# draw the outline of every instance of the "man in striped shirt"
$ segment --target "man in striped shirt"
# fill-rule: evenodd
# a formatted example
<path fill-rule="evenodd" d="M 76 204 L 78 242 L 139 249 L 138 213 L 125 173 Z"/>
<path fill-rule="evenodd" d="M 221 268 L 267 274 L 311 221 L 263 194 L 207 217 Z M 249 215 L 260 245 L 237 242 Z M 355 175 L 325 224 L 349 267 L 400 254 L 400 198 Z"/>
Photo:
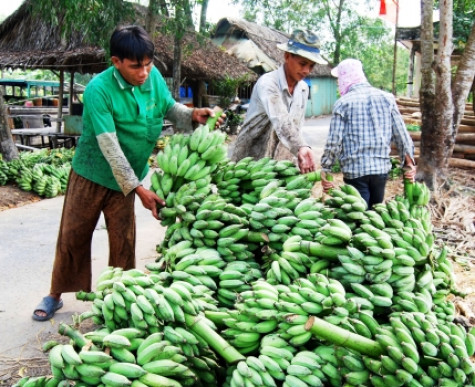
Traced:
<path fill-rule="evenodd" d="M 322 175 L 322 187 L 327 192 L 334 184 L 325 178 L 325 174 L 331 171 L 331 167 L 339 160 L 345 183 L 354 185 L 371 208 L 374 204 L 383 202 L 388 173 L 391 168 L 390 156 L 391 142 L 395 143 L 405 170 L 405 178 L 414 180 L 416 169 L 414 159 L 414 146 L 399 112 L 393 95 L 373 87 L 368 82 L 364 74 L 361 62 L 355 59 L 346 59 L 332 70 L 332 75 L 338 78 L 338 85 L 341 98 L 335 103 L 327 142 L 321 159 Z"/>

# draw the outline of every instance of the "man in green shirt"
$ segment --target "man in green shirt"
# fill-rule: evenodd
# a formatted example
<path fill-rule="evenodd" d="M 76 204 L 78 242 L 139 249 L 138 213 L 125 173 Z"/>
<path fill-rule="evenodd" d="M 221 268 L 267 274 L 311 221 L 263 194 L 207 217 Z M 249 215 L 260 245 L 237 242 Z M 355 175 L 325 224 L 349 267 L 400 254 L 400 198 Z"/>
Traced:
<path fill-rule="evenodd" d="M 173 99 L 161 74 L 153 65 L 154 45 L 144 29 L 135 25 L 116 28 L 111 37 L 110 46 L 112 66 L 95 77 L 87 86 L 84 95 L 83 130 L 73 160 L 69 183 L 65 197 L 52 274 L 50 294 L 43 299 L 33 312 L 33 320 L 45 321 L 53 317 L 55 311 L 62 307 L 61 293 L 91 290 L 91 244 L 94 230 L 101 214 L 104 213 L 109 239 L 109 265 L 126 270 L 135 267 L 135 218 L 134 207 L 135 193 L 141 199 L 143 206 L 151 211 L 154 217 L 158 218 L 158 207 L 165 205 L 163 198 L 159 198 L 153 191 L 145 189 L 140 183 L 148 171 L 148 159 L 162 130 L 164 117 L 174 122 L 177 128 L 192 130 L 192 122 L 204 124 L 209 116 L 215 115 L 210 108 L 191 109 L 177 102 Z"/>

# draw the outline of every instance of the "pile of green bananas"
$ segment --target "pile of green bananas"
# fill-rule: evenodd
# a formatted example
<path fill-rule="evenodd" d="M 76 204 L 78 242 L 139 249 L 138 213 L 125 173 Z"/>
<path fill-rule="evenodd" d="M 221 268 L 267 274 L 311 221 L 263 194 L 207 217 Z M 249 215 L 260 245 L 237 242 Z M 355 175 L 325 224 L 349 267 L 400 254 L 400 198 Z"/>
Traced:
<path fill-rule="evenodd" d="M 156 160 L 162 172 L 155 171 L 151 177 L 151 188 L 158 196 L 166 201 L 167 207 L 174 207 L 183 204 L 181 199 L 192 198 L 196 196 L 195 201 L 200 199 L 200 195 L 207 196 L 208 190 L 210 175 L 226 157 L 228 148 L 224 145 L 225 135 L 222 131 L 210 131 L 208 125 L 200 125 L 191 135 L 187 135 L 179 133 L 172 136 L 164 149 L 158 152 Z M 172 214 L 167 214 L 165 210 L 162 214 L 163 218 L 162 225 L 168 226 L 176 222 Z M 175 200 L 175 196 L 181 187 L 180 197 Z M 197 182 L 194 186 L 186 185 L 190 182 Z"/>
<path fill-rule="evenodd" d="M 261 197 L 261 192 L 272 180 L 276 186 L 283 185 L 289 191 L 293 191 L 298 197 L 302 198 L 309 197 L 311 193 L 311 189 L 316 181 L 320 181 L 320 175 L 319 171 L 312 172 L 302 176 L 293 162 L 286 160 L 277 160 L 267 157 L 255 161 L 252 157 L 247 157 L 236 162 L 228 160 L 222 163 L 216 173 L 212 175 L 215 184 L 221 197 L 239 205 L 245 203 L 256 204 Z"/>
<path fill-rule="evenodd" d="M 411 207 L 415 206 L 417 207 L 421 207 L 425 206 L 429 203 L 430 199 L 430 192 L 428 188 L 424 183 L 420 182 L 413 182 L 405 178 L 404 183 L 404 192 L 405 196 L 408 200 Z"/>
<path fill-rule="evenodd" d="M 200 346 L 200 340 L 191 332 L 181 327 L 174 328 L 166 326 L 163 331 L 145 336 L 145 331 L 134 328 L 124 328 L 111 331 L 103 329 L 81 335 L 80 333 L 69 328 L 71 336 L 75 338 L 71 344 L 56 344 L 49 350 L 49 358 L 52 375 L 55 380 L 67 380 L 74 381 L 75 385 L 81 385 L 96 386 L 100 385 L 111 386 L 126 386 L 132 384 L 150 386 L 179 386 L 194 385 L 198 375 L 202 378 L 210 380 L 216 380 L 215 371 L 221 369 L 214 354 L 206 345 L 190 355 L 185 355 L 180 345 L 184 340 L 190 345 Z"/>
<path fill-rule="evenodd" d="M 432 314 L 414 313 L 404 313 L 390 317 L 390 325 L 377 328 L 376 339 L 384 350 L 384 354 L 377 360 L 373 362 L 371 369 L 371 381 L 374 386 L 403 385 L 410 385 L 417 381 L 421 386 L 432 385 L 463 386 L 473 384 L 473 377 L 474 367 L 470 359 L 475 350 L 475 338 L 472 334 L 468 334 L 463 327 L 452 322 L 439 322 Z"/>
<path fill-rule="evenodd" d="M 49 150 L 45 149 L 38 152 L 20 152 L 20 157 L 9 162 L 0 161 L 0 185 L 4 185 L 10 182 L 15 182 L 23 191 L 32 191 L 43 197 L 51 198 L 56 196 L 65 192 L 69 176 L 73 151 L 65 149 L 63 150 L 59 149 Z"/>
<path fill-rule="evenodd" d="M 142 330 L 145 334 L 159 332 L 164 323 L 185 323 L 185 313 L 193 316 L 204 310 L 217 310 L 216 302 L 209 287 L 197 282 L 200 278 L 191 274 L 186 278 L 166 272 L 148 275 L 138 269 L 123 271 L 117 268 L 109 268 L 98 278 L 97 289 L 94 293 L 79 292 L 77 298 L 93 301 L 90 312 L 86 312 L 80 319 L 91 318 L 96 324 L 104 325 L 111 331 L 119 328 L 134 327 Z M 202 259 L 207 259 L 211 256 L 204 251 L 195 252 Z"/>
<path fill-rule="evenodd" d="M 204 384 L 231 386 L 380 386 L 467 386 L 475 384 L 475 368 L 469 359 L 475 352 L 475 336 L 454 322 L 455 308 L 447 297 L 456 290 L 448 249 L 435 247 L 427 198 L 414 202 L 402 195 L 368 210 L 364 201 L 355 189 L 347 185 L 332 189 L 327 200 L 312 198 L 311 189 L 319 174 L 300 175 L 293 164 L 269 159 L 255 160 L 248 158 L 235 163 L 225 159 L 222 136 L 201 128 L 191 136 L 172 136 L 167 146 L 157 159 L 163 171 L 152 180 L 152 188 L 166 200 L 167 206 L 161 210 L 162 222 L 167 228 L 164 239 L 158 247 L 159 257 L 145 266 L 149 272 L 108 268 L 100 277 L 94 293 L 78 293 L 77 297 L 91 302 L 91 310 L 81 315 L 80 320 L 90 318 L 102 328 L 83 335 L 102 351 L 107 346 L 103 336 L 125 329 L 134 329 L 143 333 L 119 350 L 111 348 L 105 350 L 120 363 L 137 364 L 150 374 L 168 377 L 161 368 L 145 368 L 133 343 L 157 336 L 157 353 L 161 341 L 180 350 L 183 377 L 170 378 L 179 385 Z M 120 381 L 119 372 L 109 368 L 100 378 L 103 385 L 161 385 L 146 374 Z M 179 168 L 194 153 L 201 155 L 208 151 L 202 140 L 213 146 L 197 171 L 187 177 Z M 202 320 L 218 337 L 195 333 L 195 320 Z M 232 349 L 242 354 L 230 361 L 221 354 Z M 47 380 L 52 385 L 70 377 L 57 371 L 57 377 Z M 226 359 L 228 365 L 214 358 L 215 351 Z M 75 345 L 79 352 L 84 345 Z"/>

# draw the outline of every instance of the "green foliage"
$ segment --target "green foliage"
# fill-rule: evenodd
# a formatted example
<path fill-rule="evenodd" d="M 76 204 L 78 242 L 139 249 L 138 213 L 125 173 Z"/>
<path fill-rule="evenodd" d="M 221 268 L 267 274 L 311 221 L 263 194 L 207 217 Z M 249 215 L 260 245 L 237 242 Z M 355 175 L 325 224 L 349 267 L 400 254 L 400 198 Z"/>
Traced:
<path fill-rule="evenodd" d="M 391 168 L 388 175 L 390 179 L 394 180 L 402 176 L 403 172 L 399 159 L 395 157 L 390 157 L 391 164 Z"/>
<path fill-rule="evenodd" d="M 406 127 L 408 131 L 413 132 L 419 131 L 421 130 L 420 125 L 416 124 L 406 124 Z"/>
<path fill-rule="evenodd" d="M 240 125 L 243 121 L 243 116 L 240 114 L 236 112 L 228 110 L 226 113 L 227 121 L 226 119 L 226 124 L 229 126 L 235 126 Z"/>
<path fill-rule="evenodd" d="M 341 168 L 340 164 L 338 160 L 337 159 L 333 165 L 332 164 L 331 171 L 333 173 L 337 173 L 341 172 Z"/>
<path fill-rule="evenodd" d="M 60 26 L 62 36 L 66 41 L 70 41 L 81 38 L 78 34 L 78 30 L 82 33 L 86 42 L 102 47 L 108 50 L 108 43 L 113 29 L 121 22 L 125 20 L 134 20 L 133 15 L 133 6 L 131 2 L 120 0 L 43 0 L 32 2 L 32 10 L 54 26 Z"/>
<path fill-rule="evenodd" d="M 321 49 L 324 57 L 333 65 L 348 57 L 356 58 L 362 61 L 368 79 L 371 84 L 386 91 L 392 91 L 392 66 L 394 54 L 394 34 L 381 19 L 368 17 L 372 3 L 364 0 L 330 2 L 326 0 L 318 1 L 301 0 L 291 1 L 265 0 L 252 1 L 248 0 L 237 0 L 233 2 L 241 4 L 245 12 L 245 18 L 288 33 L 297 28 L 307 28 L 316 32 L 321 40 Z M 409 61 L 409 53 L 399 48 L 398 52 L 396 72 L 396 92 L 401 93 L 406 90 L 407 78 L 407 68 Z"/>
<path fill-rule="evenodd" d="M 247 76 L 236 78 L 232 78 L 227 75 L 222 79 L 212 82 L 214 93 L 220 97 L 217 104 L 223 108 L 226 108 L 230 105 L 237 95 L 238 89 L 240 86 L 248 82 Z"/>
<path fill-rule="evenodd" d="M 453 36 L 454 44 L 456 48 L 462 49 L 467 41 L 475 18 L 475 0 L 453 0 Z M 435 34 L 438 34 L 439 30 L 439 25 L 437 24 L 434 30 Z M 439 1 L 435 1 L 434 4 L 435 7 L 439 7 Z"/>
<path fill-rule="evenodd" d="M 341 49 L 341 60 L 348 58 L 358 58 L 363 64 L 364 70 L 369 82 L 376 87 L 386 91 L 392 91 L 392 77 L 394 53 L 394 36 L 390 29 L 379 19 L 373 19 L 366 17 L 359 17 L 358 22 L 353 25 L 353 34 L 348 34 L 342 42 Z M 397 93 L 402 93 L 406 91 L 407 73 L 407 69 L 409 61 L 409 53 L 405 49 L 398 48 L 397 56 L 396 79 L 396 89 Z"/>

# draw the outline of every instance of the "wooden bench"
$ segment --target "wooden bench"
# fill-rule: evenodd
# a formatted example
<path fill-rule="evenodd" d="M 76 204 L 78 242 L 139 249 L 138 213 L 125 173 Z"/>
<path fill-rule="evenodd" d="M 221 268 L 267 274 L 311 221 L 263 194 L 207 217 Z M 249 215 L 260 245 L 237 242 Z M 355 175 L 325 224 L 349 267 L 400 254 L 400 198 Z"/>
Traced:
<path fill-rule="evenodd" d="M 65 147 L 63 146 L 67 145 L 70 147 L 75 147 L 80 136 L 81 135 L 75 135 L 67 134 L 59 132 L 54 132 L 47 135 L 49 136 L 49 140 L 50 146 L 52 149 L 60 147 Z"/>

